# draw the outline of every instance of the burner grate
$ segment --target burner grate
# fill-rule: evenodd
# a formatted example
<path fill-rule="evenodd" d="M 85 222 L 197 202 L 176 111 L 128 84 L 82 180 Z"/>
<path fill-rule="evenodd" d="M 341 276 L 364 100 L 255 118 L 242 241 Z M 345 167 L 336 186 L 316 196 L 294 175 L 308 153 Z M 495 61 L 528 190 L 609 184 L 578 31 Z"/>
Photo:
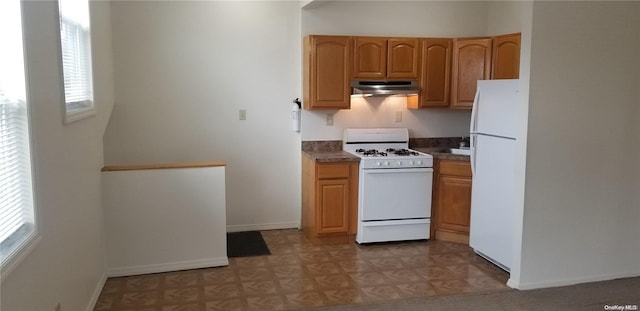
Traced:
<path fill-rule="evenodd" d="M 361 149 L 356 149 L 355 151 L 364 155 L 365 156 L 386 156 L 388 155 L 387 152 L 383 152 L 379 151 L 376 149 L 367 149 L 369 150 Z"/>
<path fill-rule="evenodd" d="M 408 155 L 416 156 L 420 154 L 417 152 L 405 149 L 396 149 L 390 148 L 386 150 L 386 151 L 393 154 L 401 156 L 410 156 Z"/>

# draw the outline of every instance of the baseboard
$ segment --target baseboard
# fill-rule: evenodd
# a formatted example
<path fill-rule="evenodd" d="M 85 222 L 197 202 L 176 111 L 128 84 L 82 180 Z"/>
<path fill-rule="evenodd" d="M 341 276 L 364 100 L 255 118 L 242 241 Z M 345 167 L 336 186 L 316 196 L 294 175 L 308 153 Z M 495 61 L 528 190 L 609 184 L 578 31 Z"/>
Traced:
<path fill-rule="evenodd" d="M 640 276 L 640 272 L 631 273 L 609 274 L 603 275 L 589 276 L 571 279 L 551 281 L 547 282 L 537 282 L 521 283 L 513 282 L 510 278 L 507 284 L 509 286 L 521 290 L 527 290 L 534 289 L 555 287 L 566 286 L 574 285 L 584 283 L 597 282 L 623 278 L 638 277 Z"/>
<path fill-rule="evenodd" d="M 469 245 L 469 236 L 468 234 L 458 233 L 440 230 L 436 230 L 434 239 L 444 241 L 462 244 Z"/>
<path fill-rule="evenodd" d="M 506 285 L 510 287 L 510 288 L 517 289 L 521 289 L 519 283 L 512 280 L 514 279 L 510 278 L 507 281 Z"/>
<path fill-rule="evenodd" d="M 114 268 L 109 268 L 108 273 L 108 277 L 113 277 L 137 275 L 155 273 L 174 271 L 203 268 L 212 267 L 225 266 L 229 265 L 228 257 L 215 257 L 217 258 L 170 263 L 156 264 Z"/>
<path fill-rule="evenodd" d="M 103 273 L 100 278 L 92 294 L 88 305 L 86 309 L 86 311 L 93 311 L 95 307 L 99 297 L 106 282 L 107 278 L 107 274 Z"/>
<path fill-rule="evenodd" d="M 234 232 L 253 231 L 270 230 L 299 228 L 299 223 L 291 222 L 287 223 L 278 223 L 260 224 L 238 225 L 227 225 L 227 232 Z"/>

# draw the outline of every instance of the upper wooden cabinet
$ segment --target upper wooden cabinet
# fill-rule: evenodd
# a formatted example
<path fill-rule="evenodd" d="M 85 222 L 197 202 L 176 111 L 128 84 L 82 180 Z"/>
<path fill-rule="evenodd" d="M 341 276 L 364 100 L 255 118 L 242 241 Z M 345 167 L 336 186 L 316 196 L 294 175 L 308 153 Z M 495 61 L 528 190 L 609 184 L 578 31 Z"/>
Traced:
<path fill-rule="evenodd" d="M 416 38 L 392 38 L 370 37 L 354 37 L 354 73 L 353 75 L 355 79 L 399 80 L 408 79 L 417 79 L 419 68 L 419 47 L 420 40 Z"/>
<path fill-rule="evenodd" d="M 521 36 L 520 32 L 515 34 L 510 34 L 493 37 L 493 47 L 492 51 L 493 55 L 492 64 L 493 66 L 491 79 L 519 79 L 520 55 L 520 46 Z"/>
<path fill-rule="evenodd" d="M 453 43 L 452 87 L 451 98 L 451 108 L 470 108 L 472 107 L 476 91 L 477 81 L 490 79 L 491 75 L 492 47 L 492 38 L 473 38 L 469 39 L 455 39 Z"/>
<path fill-rule="evenodd" d="M 401 39 L 388 39 L 388 46 L 387 69 L 387 79 L 391 80 L 396 79 L 418 79 L 419 59 L 419 39 L 415 38 L 403 38 Z"/>
<path fill-rule="evenodd" d="M 354 43 L 354 77 L 360 79 L 378 79 L 383 80 L 386 78 L 387 70 L 387 38 L 371 37 L 356 37 L 353 39 Z"/>
<path fill-rule="evenodd" d="M 352 41 L 351 37 L 345 36 L 318 36 L 314 35 L 305 37 L 304 43 L 303 78 L 303 103 L 305 109 L 349 109 L 351 90 L 350 85 L 351 69 L 352 47 Z"/>
<path fill-rule="evenodd" d="M 422 41 L 421 63 L 419 84 L 421 89 L 419 96 L 409 96 L 407 99 L 408 108 L 414 109 L 418 108 L 445 107 L 449 107 L 450 89 L 450 76 L 452 43 L 453 39 L 439 38 L 429 38 Z"/>
<path fill-rule="evenodd" d="M 304 38 L 303 88 L 304 109 L 350 109 L 351 80 L 419 80 L 420 96 L 411 95 L 407 97 L 407 108 L 448 108 L 468 109 L 472 107 L 475 96 L 477 81 L 492 79 L 515 79 L 519 78 L 520 54 L 520 33 L 492 37 L 452 39 L 446 38 L 402 38 L 334 36 L 312 35 Z"/>

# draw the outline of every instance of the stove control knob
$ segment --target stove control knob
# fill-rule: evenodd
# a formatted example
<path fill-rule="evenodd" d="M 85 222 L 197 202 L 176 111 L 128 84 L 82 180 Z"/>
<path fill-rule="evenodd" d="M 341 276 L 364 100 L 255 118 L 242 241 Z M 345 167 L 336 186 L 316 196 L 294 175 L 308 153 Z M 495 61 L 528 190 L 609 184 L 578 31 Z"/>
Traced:
<path fill-rule="evenodd" d="M 378 166 L 381 166 L 381 162 L 376 162 L 377 167 Z"/>
<path fill-rule="evenodd" d="M 413 161 L 409 161 L 409 165 L 414 165 L 414 162 Z"/>
<path fill-rule="evenodd" d="M 419 159 L 417 162 L 417 165 L 421 165 L 422 163 L 421 159 L 420 161 Z"/>
<path fill-rule="evenodd" d="M 403 162 L 399 161 L 398 160 L 397 165 L 401 166 L 403 164 L 401 163 Z"/>
<path fill-rule="evenodd" d="M 386 160 L 383 164 L 386 166 L 390 165 L 389 164 L 388 160 L 387 162 Z"/>

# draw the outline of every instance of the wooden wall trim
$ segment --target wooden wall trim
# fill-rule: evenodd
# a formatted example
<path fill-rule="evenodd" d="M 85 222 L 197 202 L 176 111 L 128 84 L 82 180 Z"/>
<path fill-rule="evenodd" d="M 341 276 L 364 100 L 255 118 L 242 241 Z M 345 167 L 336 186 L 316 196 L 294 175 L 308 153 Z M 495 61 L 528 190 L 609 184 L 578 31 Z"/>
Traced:
<path fill-rule="evenodd" d="M 143 170 L 164 169 L 194 168 L 211 167 L 215 167 L 226 166 L 226 162 L 200 162 L 196 163 L 184 163 L 162 164 L 140 165 L 118 166 L 106 166 L 102 168 L 102 172 L 115 171 Z"/>

